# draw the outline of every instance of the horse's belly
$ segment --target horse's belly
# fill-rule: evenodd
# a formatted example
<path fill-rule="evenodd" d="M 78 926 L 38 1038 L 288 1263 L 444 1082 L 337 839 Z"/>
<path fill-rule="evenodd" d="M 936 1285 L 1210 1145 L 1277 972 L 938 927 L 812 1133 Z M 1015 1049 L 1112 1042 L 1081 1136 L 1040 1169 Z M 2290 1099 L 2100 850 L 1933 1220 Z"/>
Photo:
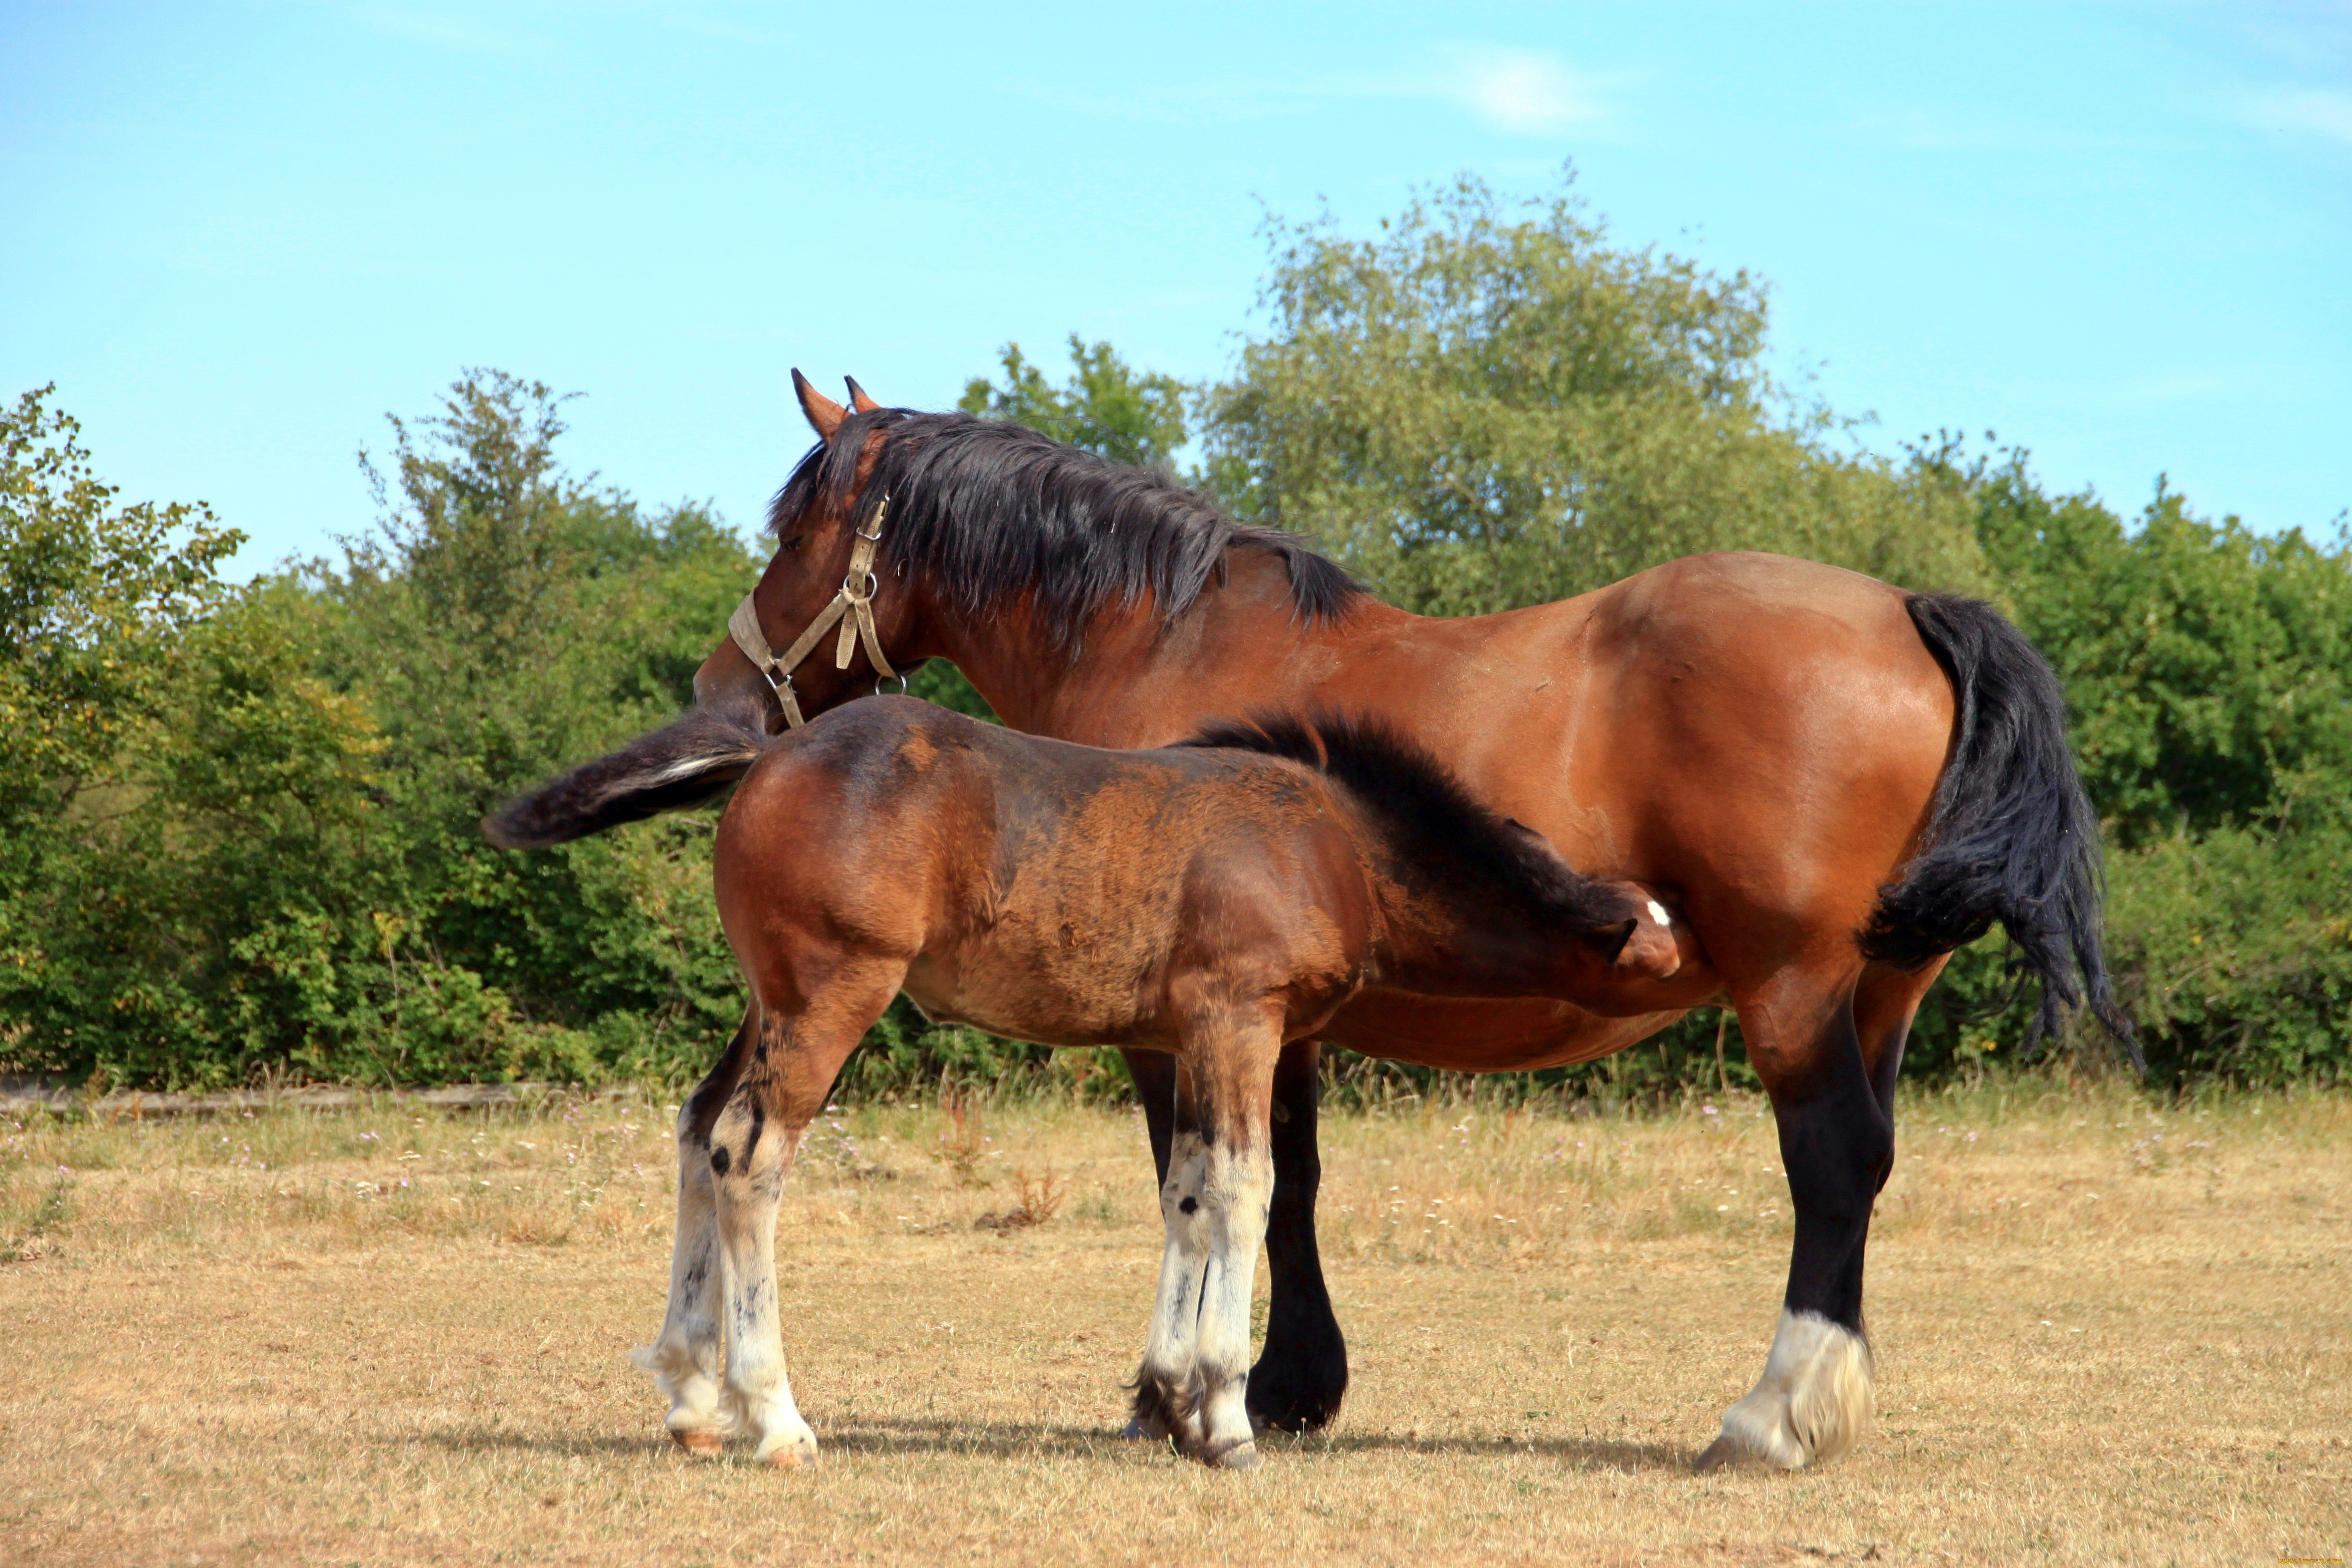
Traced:
<path fill-rule="evenodd" d="M 1596 1059 L 1640 1042 L 1683 1017 L 1686 1008 L 1623 1017 L 1603 1016 L 1566 1003 L 1542 999 L 1486 1000 L 1441 997 L 1383 989 L 1368 990 L 1345 1005 L 1321 1033 L 1322 1038 L 1370 1056 L 1448 1070 L 1484 1072 L 1530 1070 Z"/>

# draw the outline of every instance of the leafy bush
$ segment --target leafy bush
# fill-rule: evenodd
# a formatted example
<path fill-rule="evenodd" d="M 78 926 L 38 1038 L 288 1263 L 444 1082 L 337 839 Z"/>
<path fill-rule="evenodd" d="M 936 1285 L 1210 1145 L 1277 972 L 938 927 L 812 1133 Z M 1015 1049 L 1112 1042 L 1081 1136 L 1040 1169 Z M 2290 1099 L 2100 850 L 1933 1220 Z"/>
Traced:
<path fill-rule="evenodd" d="M 1723 277 L 1654 251 L 1616 249 L 1570 192 L 1513 216 L 1485 184 L 1468 178 L 1409 205 L 1374 241 L 1345 238 L 1326 224 L 1276 228 L 1272 276 L 1260 296 L 1268 328 L 1244 344 L 1235 378 L 1204 394 L 1208 482 L 1242 514 L 1302 532 L 1324 544 L 1392 603 L 1427 614 L 1476 614 L 1571 596 L 1673 557 L 1719 548 L 1773 550 L 1842 564 L 1911 586 L 1983 592 L 1991 584 L 1964 503 L 1948 490 L 1877 460 L 1836 450 L 1837 422 L 1778 388 L 1761 368 L 1767 321 L 1764 286 L 1744 272 Z"/>

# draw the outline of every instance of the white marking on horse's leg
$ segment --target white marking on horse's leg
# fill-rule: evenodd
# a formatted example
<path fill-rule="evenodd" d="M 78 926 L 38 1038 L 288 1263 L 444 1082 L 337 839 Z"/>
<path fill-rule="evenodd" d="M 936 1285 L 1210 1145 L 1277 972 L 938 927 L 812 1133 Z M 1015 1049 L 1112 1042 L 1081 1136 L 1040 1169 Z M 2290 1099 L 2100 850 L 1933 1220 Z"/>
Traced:
<path fill-rule="evenodd" d="M 1157 1425 L 1189 1452 L 1197 1448 L 1202 1432 L 1198 1405 L 1198 1339 L 1202 1286 L 1210 1246 L 1210 1217 L 1202 1199 L 1208 1152 L 1198 1133 L 1180 1130 L 1174 1136 L 1161 1197 L 1166 1240 L 1157 1297 L 1142 1365 L 1139 1371 L 1136 1424 L 1148 1430 Z"/>
<path fill-rule="evenodd" d="M 1221 1147 L 1209 1152 L 1202 1200 L 1209 1217 L 1209 1248 L 1201 1296 L 1197 1353 L 1198 1374 L 1203 1389 L 1202 1457 L 1220 1468 L 1250 1468 L 1259 1462 L 1246 1405 L 1255 1264 L 1265 1232 L 1274 1177 L 1270 1150 L 1261 1138 L 1240 1149 Z"/>
<path fill-rule="evenodd" d="M 1668 912 L 1661 903 L 1654 900 L 1650 900 L 1647 905 L 1648 911 L 1654 921 L 1661 926 L 1669 926 L 1671 923 Z"/>
<path fill-rule="evenodd" d="M 719 1267 L 715 1202 L 708 1146 L 689 1136 L 691 1105 L 681 1108 L 678 1128 L 679 1188 L 669 1299 L 662 1328 L 654 1343 L 632 1352 L 637 1365 L 655 1374 L 660 1391 L 672 1404 L 665 1424 L 681 1445 L 696 1451 L 716 1451 L 729 1420 L 719 1399 L 724 1352 L 715 1308 Z"/>
<path fill-rule="evenodd" d="M 813 1433 L 798 1412 L 790 1388 L 778 1318 L 774 1236 L 782 1188 L 793 1152 L 789 1135 L 749 1113 L 740 1091 L 719 1118 L 712 1137 L 719 1256 L 725 1309 L 726 1369 L 723 1398 L 737 1425 L 758 1439 L 755 1459 L 784 1468 L 814 1460 L 817 1446 Z"/>
<path fill-rule="evenodd" d="M 1780 1468 L 1791 1469 L 1836 1458 L 1854 1445 L 1869 1425 L 1874 1405 L 1869 1349 L 1860 1336 L 1817 1313 L 1783 1310 L 1763 1374 L 1752 1391 L 1727 1411 L 1721 1437 L 1709 1455 L 1727 1446 Z"/>

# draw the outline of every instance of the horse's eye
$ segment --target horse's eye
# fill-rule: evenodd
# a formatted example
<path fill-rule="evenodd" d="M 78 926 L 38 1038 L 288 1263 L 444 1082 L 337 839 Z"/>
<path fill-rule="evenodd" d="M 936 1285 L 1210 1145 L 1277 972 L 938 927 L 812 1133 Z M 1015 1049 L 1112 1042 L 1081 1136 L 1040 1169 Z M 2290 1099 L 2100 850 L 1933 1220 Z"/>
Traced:
<path fill-rule="evenodd" d="M 803 542 L 804 535 L 795 535 L 786 539 L 782 542 L 782 547 L 785 551 L 797 552 Z"/>

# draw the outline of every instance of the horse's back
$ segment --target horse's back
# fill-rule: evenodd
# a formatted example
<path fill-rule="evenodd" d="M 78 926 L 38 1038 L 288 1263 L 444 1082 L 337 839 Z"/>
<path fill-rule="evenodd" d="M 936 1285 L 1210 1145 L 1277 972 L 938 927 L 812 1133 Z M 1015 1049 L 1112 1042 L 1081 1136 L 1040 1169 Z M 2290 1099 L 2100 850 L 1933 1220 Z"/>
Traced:
<path fill-rule="evenodd" d="M 722 917 L 749 971 L 770 960 L 746 949 L 827 942 L 904 958 L 908 989 L 934 1015 L 1050 1044 L 1175 1043 L 1210 996 L 1244 1004 L 1285 991 L 1340 985 L 1362 955 L 1366 921 L 1354 844 L 1322 778 L 1280 758 L 1203 749 L 1116 752 L 1019 733 L 905 699 L 847 703 L 778 743 L 745 777 L 720 826 L 715 873 Z"/>

